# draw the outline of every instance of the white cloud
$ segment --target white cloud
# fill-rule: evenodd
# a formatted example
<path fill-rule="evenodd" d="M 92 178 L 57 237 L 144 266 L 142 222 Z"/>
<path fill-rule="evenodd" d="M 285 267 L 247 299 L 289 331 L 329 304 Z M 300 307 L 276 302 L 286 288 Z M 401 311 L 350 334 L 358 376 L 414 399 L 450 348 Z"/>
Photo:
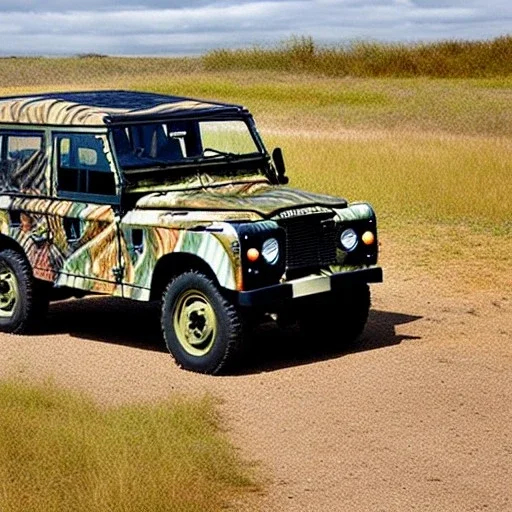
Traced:
<path fill-rule="evenodd" d="M 277 42 L 291 35 L 310 35 L 321 42 L 339 42 L 349 39 L 371 38 L 389 41 L 495 37 L 509 32 L 512 25 L 512 3 L 507 0 L 484 1 L 480 0 L 247 0 L 209 0 L 189 1 L 184 8 L 182 0 L 123 0 L 115 6 L 101 0 L 92 0 L 69 9 L 70 3 L 63 0 L 37 2 L 33 0 L 7 1 L 0 2 L 0 53 L 9 55 L 20 54 L 70 54 L 87 52 L 125 54 L 148 54 L 198 53 L 216 47 L 248 46 L 253 44 Z"/>

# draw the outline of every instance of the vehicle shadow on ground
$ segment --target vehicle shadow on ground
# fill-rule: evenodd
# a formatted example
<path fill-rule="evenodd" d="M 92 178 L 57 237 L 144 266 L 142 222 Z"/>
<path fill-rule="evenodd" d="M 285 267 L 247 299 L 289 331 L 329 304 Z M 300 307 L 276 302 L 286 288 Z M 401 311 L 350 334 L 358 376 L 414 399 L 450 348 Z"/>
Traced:
<path fill-rule="evenodd" d="M 272 371 L 289 367 L 310 364 L 315 362 L 337 358 L 349 353 L 362 352 L 397 345 L 406 340 L 418 340 L 420 336 L 403 335 L 396 333 L 396 326 L 413 322 L 423 317 L 419 316 L 376 310 L 372 310 L 364 332 L 356 346 L 349 348 L 344 348 L 339 344 L 330 345 L 309 339 L 295 327 L 283 329 L 268 325 L 264 325 L 253 333 L 250 340 L 250 345 L 244 358 L 244 363 L 236 374 L 246 374 Z M 333 329 L 333 336 L 342 332 L 342 325 L 335 325 Z"/>
<path fill-rule="evenodd" d="M 166 348 L 161 335 L 159 319 L 160 313 L 159 307 L 157 303 L 138 302 L 108 297 L 90 297 L 83 299 L 73 299 L 51 303 L 46 323 L 42 329 L 44 335 L 53 334 L 68 334 L 73 337 L 82 338 L 86 340 L 117 344 L 141 349 L 166 352 Z"/>
<path fill-rule="evenodd" d="M 161 335 L 159 320 L 160 311 L 157 304 L 131 301 L 106 297 L 87 298 L 57 302 L 51 304 L 47 322 L 41 334 L 67 334 L 86 340 L 118 344 L 130 347 L 161 352 L 167 351 Z M 336 358 L 348 353 L 367 351 L 400 344 L 403 340 L 416 340 L 418 336 L 401 335 L 396 332 L 396 326 L 413 322 L 423 317 L 377 310 L 372 310 L 365 330 L 358 345 L 352 349 L 328 348 L 303 336 L 296 327 L 280 328 L 269 322 L 252 331 L 249 337 L 249 343 L 240 366 L 234 373 L 238 375 L 266 372 Z M 342 332 L 342 325 L 334 324 L 334 331 Z"/>

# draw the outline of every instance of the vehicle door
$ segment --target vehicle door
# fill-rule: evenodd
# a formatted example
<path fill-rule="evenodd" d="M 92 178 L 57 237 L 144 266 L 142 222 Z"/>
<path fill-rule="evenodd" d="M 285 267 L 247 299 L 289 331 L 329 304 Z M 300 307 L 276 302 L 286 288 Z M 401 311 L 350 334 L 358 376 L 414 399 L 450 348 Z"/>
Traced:
<path fill-rule="evenodd" d="M 51 201 L 48 197 L 47 173 L 50 150 L 47 146 L 45 129 L 5 127 L 0 129 L 0 233 L 14 240 L 21 246 L 29 261 L 35 276 L 40 279 L 53 280 L 53 276 L 48 236 L 47 211 Z"/>
<path fill-rule="evenodd" d="M 67 131 L 52 133 L 53 153 L 53 184 L 56 197 L 48 213 L 48 219 L 55 255 L 57 277 L 56 284 L 91 291 L 117 295 L 121 295 L 121 269 L 119 243 L 118 209 L 120 200 L 120 184 L 105 132 L 79 132 Z"/>

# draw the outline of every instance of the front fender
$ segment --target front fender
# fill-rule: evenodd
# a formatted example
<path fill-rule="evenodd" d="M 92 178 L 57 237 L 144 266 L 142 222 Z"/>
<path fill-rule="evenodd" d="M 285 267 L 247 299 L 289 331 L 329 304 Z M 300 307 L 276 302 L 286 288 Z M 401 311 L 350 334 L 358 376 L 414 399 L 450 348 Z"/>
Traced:
<path fill-rule="evenodd" d="M 142 300 L 149 300 L 155 269 L 161 259 L 170 255 L 178 256 L 182 262 L 188 255 L 192 264 L 195 258 L 204 262 L 212 272 L 221 287 L 231 290 L 241 290 L 242 282 L 239 253 L 234 248 L 238 239 L 236 232 L 229 223 L 216 222 L 199 225 L 162 226 L 161 218 L 158 227 L 152 223 L 142 224 L 139 217 L 137 224 L 128 223 L 124 218 L 121 225 L 122 237 L 122 253 L 124 272 L 124 295 Z"/>
<path fill-rule="evenodd" d="M 185 254 L 194 255 L 205 261 L 215 275 L 220 286 L 232 290 L 240 289 L 241 285 L 240 259 L 238 254 L 233 251 L 231 243 L 237 240 L 236 233 L 234 237 L 230 236 L 224 230 L 221 232 L 209 232 L 205 231 L 201 232 L 186 231 L 182 233 L 175 248 L 175 252 Z"/>

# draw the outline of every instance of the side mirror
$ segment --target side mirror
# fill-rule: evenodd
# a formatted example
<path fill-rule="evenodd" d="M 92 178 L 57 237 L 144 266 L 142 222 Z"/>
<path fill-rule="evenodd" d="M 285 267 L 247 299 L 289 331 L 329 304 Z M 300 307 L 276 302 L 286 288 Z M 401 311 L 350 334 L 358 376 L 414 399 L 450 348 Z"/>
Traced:
<path fill-rule="evenodd" d="M 277 174 L 278 184 L 286 184 L 289 182 L 289 178 L 285 175 L 286 171 L 284 160 L 281 148 L 277 147 L 272 151 L 272 157 Z"/>

